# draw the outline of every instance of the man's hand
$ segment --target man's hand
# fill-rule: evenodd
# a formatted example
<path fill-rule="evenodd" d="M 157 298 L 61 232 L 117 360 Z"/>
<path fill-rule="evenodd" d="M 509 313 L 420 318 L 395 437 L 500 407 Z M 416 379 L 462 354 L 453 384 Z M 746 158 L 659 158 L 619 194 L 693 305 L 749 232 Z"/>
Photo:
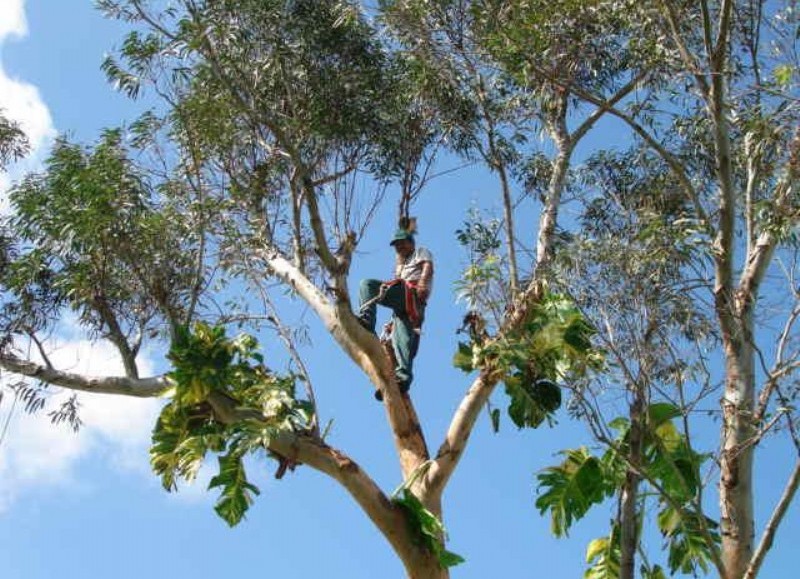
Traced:
<path fill-rule="evenodd" d="M 428 286 L 420 284 L 416 289 L 417 296 L 422 303 L 426 304 L 430 294 L 430 290 Z"/>

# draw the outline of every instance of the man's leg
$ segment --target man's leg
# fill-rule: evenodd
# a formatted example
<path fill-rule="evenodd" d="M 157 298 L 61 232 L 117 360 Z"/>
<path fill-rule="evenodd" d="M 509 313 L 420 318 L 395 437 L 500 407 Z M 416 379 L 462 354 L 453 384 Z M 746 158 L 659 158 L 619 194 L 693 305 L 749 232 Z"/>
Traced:
<path fill-rule="evenodd" d="M 420 337 L 419 333 L 415 331 L 407 317 L 395 315 L 393 319 L 394 323 L 392 335 L 392 343 L 397 363 L 395 370 L 396 377 L 400 390 L 404 392 L 408 391 L 413 378 L 413 360 L 417 353 Z"/>
<path fill-rule="evenodd" d="M 359 307 L 358 316 L 363 326 L 368 330 L 375 333 L 377 303 L 390 308 L 397 314 L 402 314 L 404 311 L 404 294 L 403 285 L 398 283 L 387 288 L 382 299 L 373 302 L 374 298 L 379 296 L 383 282 L 376 279 L 366 279 L 361 281 L 359 292 Z M 368 307 L 363 305 L 372 301 Z"/>

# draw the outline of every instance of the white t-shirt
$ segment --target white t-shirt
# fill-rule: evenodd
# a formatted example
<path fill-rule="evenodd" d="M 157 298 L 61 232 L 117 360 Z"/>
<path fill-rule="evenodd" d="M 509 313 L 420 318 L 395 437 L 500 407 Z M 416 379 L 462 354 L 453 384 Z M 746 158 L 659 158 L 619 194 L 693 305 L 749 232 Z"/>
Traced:
<path fill-rule="evenodd" d="M 426 262 L 433 264 L 433 257 L 430 251 L 423 247 L 416 247 L 412 253 L 404 260 L 398 262 L 396 272 L 398 278 L 409 281 L 416 282 L 421 279 L 423 268 L 423 264 Z M 431 279 L 428 289 L 432 291 L 433 280 Z"/>

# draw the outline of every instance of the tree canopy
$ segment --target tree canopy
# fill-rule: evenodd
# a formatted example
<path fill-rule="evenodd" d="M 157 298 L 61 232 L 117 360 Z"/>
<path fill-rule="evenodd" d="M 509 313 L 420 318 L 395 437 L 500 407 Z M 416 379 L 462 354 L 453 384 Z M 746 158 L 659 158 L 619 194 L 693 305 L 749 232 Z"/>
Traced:
<path fill-rule="evenodd" d="M 168 398 L 154 429 L 150 463 L 167 490 L 192 477 L 209 454 L 218 455 L 216 512 L 230 525 L 238 524 L 260 491 L 247 476 L 251 457 L 275 460 L 277 478 L 302 465 L 324 473 L 343 487 L 393 548 L 410 578 L 444 577 L 465 558 L 448 550 L 442 497 L 485 408 L 495 431 L 507 422 L 520 429 L 554 427 L 559 408 L 590 427 L 586 446 L 563 451 L 563 461 L 538 472 L 535 505 L 561 537 L 594 507 L 614 504 L 611 525 L 587 546 L 587 578 L 716 573 L 726 579 L 756 577 L 800 482 L 800 440 L 797 421 L 800 295 L 797 288 L 798 160 L 800 153 L 796 7 L 793 2 L 559 0 L 554 2 L 410 0 L 363 3 L 338 0 L 183 0 L 166 5 L 140 0 L 99 0 L 101 11 L 131 26 L 116 55 L 105 58 L 102 68 L 115 87 L 134 99 L 149 91 L 162 103 L 128 126 L 108 129 L 90 146 L 59 138 L 40 172 L 25 177 L 8 194 L 13 212 L 1 221 L 1 368 L 35 382 L 7 387 L 38 411 L 42 383 L 79 391 Z M 438 172 L 463 162 L 479 168 L 494 185 L 451 238 L 468 262 L 455 286 L 464 321 L 451 358 L 436 361 L 464 371 L 463 395 L 435 452 L 410 396 L 398 388 L 384 344 L 359 324 L 350 273 L 360 245 L 383 213 L 395 211 L 403 224 Z M 346 387 L 309 371 L 305 362 L 315 355 L 294 331 L 299 306 L 307 309 L 382 397 L 403 480 L 393 493 L 382 488 L 320 425 L 315 389 Z M 125 377 L 80 376 L 54 366 L 48 356 L 48 337 L 70 311 L 90 338 L 111 342 L 124 362 Z M 794 466 L 776 506 L 759 504 L 751 481 L 759 442 L 769 436 L 779 440 Z M 0 166 L 25 153 L 25 139 L 16 125 L 0 115 Z M 137 358 L 144 347 L 160 349 L 169 361 L 169 372 L 141 377 Z M 719 445 L 696 434 L 709 428 L 707 406 L 718 399 Z M 645 552 L 643 536 L 663 536 L 665 554 Z M 283 343 L 285 354 L 267 356 L 260 343 Z M 56 414 L 80 424 L 74 403 Z M 34 344 L 40 359 L 26 359 L 22 344 Z M 769 517 L 757 530 L 756 506 Z"/>

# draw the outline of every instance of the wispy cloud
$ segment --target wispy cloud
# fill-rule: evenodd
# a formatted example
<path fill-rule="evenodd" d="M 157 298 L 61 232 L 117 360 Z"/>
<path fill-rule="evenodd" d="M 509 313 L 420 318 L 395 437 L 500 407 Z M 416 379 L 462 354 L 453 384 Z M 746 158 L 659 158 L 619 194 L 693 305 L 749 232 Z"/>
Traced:
<path fill-rule="evenodd" d="M 19 498 L 46 489 L 82 488 L 91 483 L 81 477 L 81 466 L 86 458 L 129 472 L 145 473 L 149 481 L 156 481 L 149 471 L 147 450 L 151 432 L 162 401 L 113 396 L 81 394 L 79 415 L 85 425 L 75 434 L 67 425 L 53 425 L 46 412 L 57 407 L 72 393 L 53 387 L 45 410 L 34 415 L 25 414 L 19 402 L 11 412 L 13 395 L 1 386 L 11 378 L 6 373 L 0 379 L 0 390 L 7 394 L 0 406 L 0 433 L 10 415 L 6 436 L 0 443 L 0 512 L 8 508 Z M 18 122 L 27 135 L 31 145 L 31 152 L 28 157 L 12 166 L 7 174 L 0 173 L 0 215 L 8 211 L 7 191 L 11 183 L 28 172 L 38 170 L 56 134 L 51 115 L 36 86 L 7 74 L 2 61 L 2 48 L 8 42 L 24 38 L 28 33 L 23 0 L 0 0 L 0 106 L 8 117 Z M 61 341 L 48 355 L 58 369 L 101 376 L 122 375 L 124 370 L 116 351 L 108 344 L 89 342 L 83 339 L 75 320 L 64 320 L 59 330 Z M 180 502 L 210 501 L 205 489 L 213 471 L 203 467 L 194 485 L 182 485 L 176 499 Z M 155 365 L 145 356 L 139 358 L 141 375 L 152 375 Z"/>
<path fill-rule="evenodd" d="M 6 37 L 23 36 L 27 33 L 27 25 L 24 12 L 24 0 L 5 0 L 0 6 L 0 41 L 4 40 Z"/>
<path fill-rule="evenodd" d="M 9 118 L 19 123 L 29 140 L 31 147 L 31 152 L 26 158 L 11 166 L 7 174 L 0 172 L 0 214 L 8 212 L 8 202 L 6 193 L 11 183 L 30 171 L 35 170 L 39 167 L 56 134 L 56 130 L 49 110 L 43 100 L 37 87 L 24 80 L 10 77 L 5 70 L 2 60 L 2 48 L 10 40 L 25 38 L 28 32 L 24 9 L 24 0 L 1 0 L 0 5 L 0 106 Z"/>
<path fill-rule="evenodd" d="M 81 394 L 79 415 L 84 424 L 76 434 L 65 425 L 53 425 L 47 415 L 47 410 L 55 408 L 71 394 L 55 388 L 47 403 L 47 408 L 34 415 L 28 415 L 22 410 L 19 402 L 12 413 L 8 395 L 0 414 L 3 424 L 10 414 L 9 428 L 0 448 L 0 510 L 4 510 L 19 496 L 47 487 L 68 487 L 80 482 L 79 466 L 82 459 L 91 456 L 94 462 L 102 462 L 115 468 L 149 475 L 147 448 L 151 431 L 161 405 L 160 401 L 152 399 L 139 399 L 117 396 Z M 49 356 L 55 367 L 79 373 L 106 376 L 122 374 L 122 363 L 111 345 L 100 343 L 93 344 L 87 341 L 69 341 L 59 345 Z M 152 364 L 145 358 L 140 360 L 140 368 L 144 376 L 153 373 Z"/>

